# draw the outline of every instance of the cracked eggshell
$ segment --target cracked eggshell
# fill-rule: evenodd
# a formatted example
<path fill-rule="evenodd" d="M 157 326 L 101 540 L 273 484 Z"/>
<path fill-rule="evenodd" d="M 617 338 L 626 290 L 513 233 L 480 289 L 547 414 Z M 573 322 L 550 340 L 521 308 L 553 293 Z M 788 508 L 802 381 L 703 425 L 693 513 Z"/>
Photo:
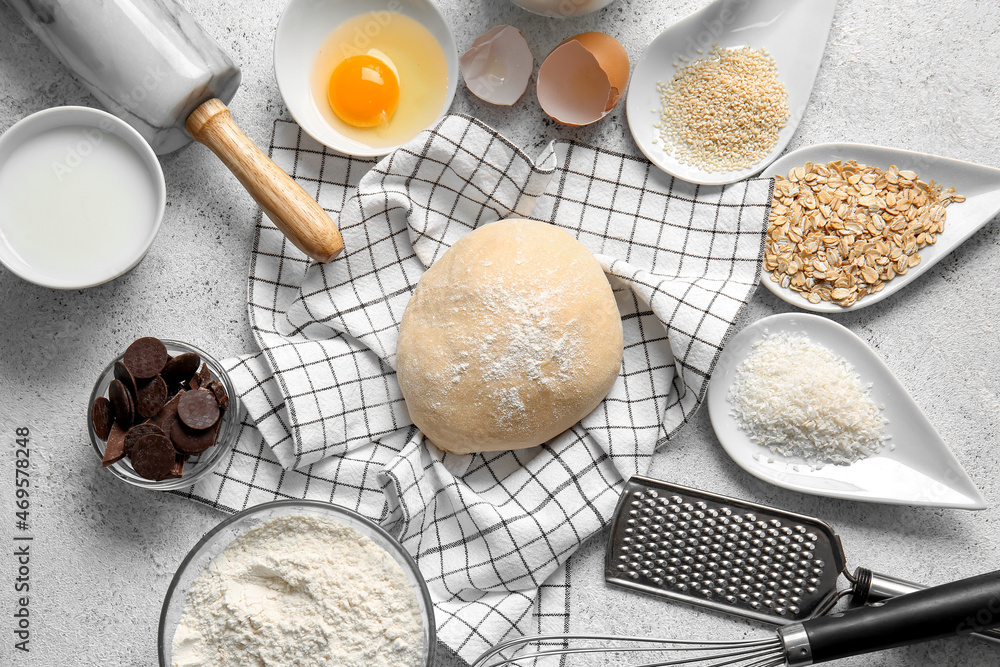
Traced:
<path fill-rule="evenodd" d="M 602 118 L 612 110 L 623 95 L 629 76 L 629 60 L 624 47 L 610 35 L 597 32 L 588 32 L 569 38 L 558 45 L 541 64 L 537 79 L 537 90 L 539 102 L 546 114 L 563 124 L 577 126 L 587 125 Z"/>
<path fill-rule="evenodd" d="M 525 92 L 533 69 L 534 61 L 527 42 L 520 31 L 510 25 L 498 25 L 476 39 L 469 50 L 464 53 L 460 60 L 460 67 L 467 86 L 472 93 L 486 102 L 506 106 L 513 105 Z"/>

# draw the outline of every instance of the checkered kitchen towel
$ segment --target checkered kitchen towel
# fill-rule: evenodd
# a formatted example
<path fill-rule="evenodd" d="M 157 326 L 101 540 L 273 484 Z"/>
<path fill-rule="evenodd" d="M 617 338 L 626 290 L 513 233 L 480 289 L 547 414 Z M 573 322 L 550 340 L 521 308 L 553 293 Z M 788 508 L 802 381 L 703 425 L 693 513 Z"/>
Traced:
<path fill-rule="evenodd" d="M 480 121 L 452 115 L 378 162 L 331 154 L 290 122 L 276 121 L 270 153 L 337 219 L 347 250 L 327 266 L 309 262 L 264 218 L 258 226 L 249 275 L 249 317 L 261 352 L 226 362 L 248 412 L 232 457 L 188 495 L 230 512 L 283 497 L 322 499 L 354 509 L 388 527 L 417 560 L 435 599 L 439 641 L 468 661 L 503 639 L 522 633 L 569 631 L 567 558 L 610 519 L 624 479 L 646 470 L 654 450 L 680 430 L 702 401 L 717 356 L 756 283 L 771 192 L 771 179 L 754 179 L 726 187 L 701 187 L 675 180 L 641 160 L 576 143 L 555 142 L 534 161 Z M 596 255 L 612 283 L 623 319 L 625 348 L 622 373 L 603 404 L 569 431 L 537 449 L 479 455 L 448 455 L 426 442 L 410 420 L 393 372 L 398 325 L 409 297 L 425 269 L 468 230 L 507 217 L 529 217 L 565 227 Z"/>

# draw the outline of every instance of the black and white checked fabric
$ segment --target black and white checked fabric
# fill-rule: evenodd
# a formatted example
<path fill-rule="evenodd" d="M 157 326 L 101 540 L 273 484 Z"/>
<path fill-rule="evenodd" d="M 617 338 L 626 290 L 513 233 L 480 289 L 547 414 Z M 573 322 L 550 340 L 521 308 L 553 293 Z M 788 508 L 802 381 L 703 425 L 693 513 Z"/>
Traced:
<path fill-rule="evenodd" d="M 452 116 L 378 162 L 332 154 L 287 121 L 276 121 L 270 153 L 338 220 L 347 250 L 327 266 L 310 263 L 264 217 L 258 227 L 249 275 L 249 317 L 261 352 L 226 361 L 248 413 L 233 455 L 187 495 L 229 512 L 282 498 L 313 498 L 344 505 L 384 524 L 415 557 L 435 599 L 439 641 L 468 661 L 512 634 L 569 631 L 567 558 L 610 519 L 624 478 L 645 471 L 655 449 L 677 433 L 701 403 L 718 353 L 757 282 L 771 191 L 771 179 L 754 179 L 726 187 L 699 187 L 673 179 L 642 160 L 575 143 L 554 142 L 535 161 L 481 122 L 464 116 Z M 611 280 L 623 319 L 625 351 L 621 375 L 604 402 L 570 431 L 536 449 L 480 455 L 447 455 L 425 440 L 410 420 L 393 372 L 398 324 L 411 293 L 425 268 L 472 228 L 507 217 L 530 217 L 563 226 L 595 254 Z"/>

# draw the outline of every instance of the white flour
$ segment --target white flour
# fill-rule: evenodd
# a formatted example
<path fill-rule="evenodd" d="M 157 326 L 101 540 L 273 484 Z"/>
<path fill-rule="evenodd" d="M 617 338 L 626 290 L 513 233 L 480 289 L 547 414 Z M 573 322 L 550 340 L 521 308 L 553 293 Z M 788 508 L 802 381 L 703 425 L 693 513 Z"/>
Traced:
<path fill-rule="evenodd" d="M 173 667 L 331 667 L 407 667 L 421 664 L 423 644 L 422 618 L 415 590 L 402 570 L 387 552 L 356 530 L 334 520 L 315 515 L 301 514 L 277 517 L 250 530 L 223 550 L 192 584 L 183 616 L 173 639 Z"/>

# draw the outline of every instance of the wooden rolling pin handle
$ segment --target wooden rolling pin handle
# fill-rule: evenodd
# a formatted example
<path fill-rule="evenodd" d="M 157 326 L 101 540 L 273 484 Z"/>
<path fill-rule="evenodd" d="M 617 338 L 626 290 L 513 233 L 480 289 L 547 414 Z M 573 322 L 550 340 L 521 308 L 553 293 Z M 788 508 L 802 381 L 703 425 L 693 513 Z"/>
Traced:
<path fill-rule="evenodd" d="M 205 102 L 193 111 L 184 124 L 194 139 L 210 148 L 237 178 L 272 221 L 294 245 L 314 260 L 323 263 L 331 261 L 343 250 L 343 241 L 335 223 L 321 206 L 297 183 L 260 150 L 258 146 L 244 134 L 234 121 L 226 105 L 220 99 L 212 99 Z"/>

